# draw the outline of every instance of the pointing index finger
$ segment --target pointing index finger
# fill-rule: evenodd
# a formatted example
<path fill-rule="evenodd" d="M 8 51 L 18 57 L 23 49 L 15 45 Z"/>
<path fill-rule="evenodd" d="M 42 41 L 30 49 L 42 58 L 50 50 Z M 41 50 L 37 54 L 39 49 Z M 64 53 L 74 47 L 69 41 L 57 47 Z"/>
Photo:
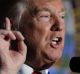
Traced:
<path fill-rule="evenodd" d="M 8 17 L 7 18 L 6 16 L 5 21 L 6 30 L 11 30 L 11 25 L 10 21 Z"/>

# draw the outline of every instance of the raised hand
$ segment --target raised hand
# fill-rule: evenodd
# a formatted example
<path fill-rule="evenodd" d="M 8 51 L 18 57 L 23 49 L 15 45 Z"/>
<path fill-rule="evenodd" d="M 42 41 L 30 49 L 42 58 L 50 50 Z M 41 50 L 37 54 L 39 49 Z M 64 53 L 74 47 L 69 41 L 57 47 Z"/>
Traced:
<path fill-rule="evenodd" d="M 11 24 L 9 18 L 6 18 L 5 20 L 5 24 L 6 28 L 4 29 L 0 29 L 0 74 L 17 74 L 20 69 L 22 65 L 25 61 L 27 52 L 27 48 L 24 42 L 24 38 L 22 34 L 18 31 L 12 31 L 11 28 Z M 12 39 L 13 40 L 17 41 L 17 48 L 15 49 L 9 47 L 13 46 L 11 44 Z M 17 50 L 17 51 L 14 50 L 18 49 Z"/>

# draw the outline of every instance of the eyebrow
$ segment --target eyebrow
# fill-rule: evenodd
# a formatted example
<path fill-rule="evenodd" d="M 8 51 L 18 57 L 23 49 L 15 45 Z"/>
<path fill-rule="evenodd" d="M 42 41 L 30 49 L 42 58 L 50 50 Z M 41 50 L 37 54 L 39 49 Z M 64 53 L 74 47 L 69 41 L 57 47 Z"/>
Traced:
<path fill-rule="evenodd" d="M 58 12 L 60 13 L 61 12 L 65 13 L 65 9 L 63 8 Z"/>
<path fill-rule="evenodd" d="M 46 11 L 51 12 L 51 10 L 47 8 L 42 8 L 37 10 L 39 11 L 37 12 L 42 11 Z"/>
<path fill-rule="evenodd" d="M 41 8 L 43 9 L 38 9 L 38 13 L 40 11 L 47 11 L 51 13 L 53 13 L 52 10 L 51 10 L 48 8 Z M 65 9 L 64 8 L 60 8 L 62 9 L 58 12 L 60 13 L 64 13 L 65 15 Z M 54 11 L 55 11 L 55 10 L 54 9 Z"/>

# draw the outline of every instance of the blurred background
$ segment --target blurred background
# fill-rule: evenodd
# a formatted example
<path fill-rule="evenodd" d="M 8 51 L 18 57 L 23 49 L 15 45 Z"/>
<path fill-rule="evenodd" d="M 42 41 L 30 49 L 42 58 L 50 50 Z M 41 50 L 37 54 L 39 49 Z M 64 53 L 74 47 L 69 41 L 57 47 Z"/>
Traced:
<path fill-rule="evenodd" d="M 66 14 L 65 18 L 66 28 L 65 41 L 65 45 L 62 58 L 56 63 L 56 65 L 51 68 L 50 69 L 51 74 L 80 74 L 80 73 L 76 73 L 72 72 L 71 71 L 69 67 L 69 64 L 71 57 L 78 56 L 80 57 L 80 0 L 63 0 L 63 1 L 65 8 Z"/>

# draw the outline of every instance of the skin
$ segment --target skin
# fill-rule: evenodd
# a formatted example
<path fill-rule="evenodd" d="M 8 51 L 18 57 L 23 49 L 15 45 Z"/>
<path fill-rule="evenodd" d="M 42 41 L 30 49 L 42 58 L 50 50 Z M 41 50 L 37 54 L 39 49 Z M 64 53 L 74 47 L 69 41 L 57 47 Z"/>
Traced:
<path fill-rule="evenodd" d="M 0 67 L 0 74 L 17 74 L 20 69 L 22 65 L 25 61 L 26 59 L 26 63 L 30 66 L 37 70 L 41 70 L 49 68 L 52 65 L 61 57 L 64 45 L 65 26 L 64 21 L 64 15 L 63 6 L 61 0 L 45 0 L 39 1 L 41 0 L 36 0 L 33 5 L 37 7 L 38 12 L 32 16 L 29 14 L 25 12 L 24 13 L 21 19 L 23 20 L 20 23 L 24 25 L 20 26 L 20 32 L 18 31 L 13 31 L 11 30 L 11 26 L 10 19 L 8 18 L 6 18 L 4 23 L 5 23 L 6 28 L 4 29 L 0 29 Z M 62 39 L 59 45 L 55 47 L 51 46 L 52 39 L 56 36 L 60 36 Z M 11 50 L 10 45 L 11 47 L 11 40 L 17 40 L 18 44 L 17 49 L 18 51 Z M 56 28 L 57 26 L 57 30 L 55 30 Z M 48 10 L 45 10 L 46 9 Z M 14 66 L 11 66 L 12 65 Z"/>
<path fill-rule="evenodd" d="M 25 60 L 27 51 L 27 48 L 24 42 L 24 38 L 22 34 L 18 31 L 11 31 L 11 24 L 9 18 L 6 18 L 5 21 L 5 29 L 0 29 L 0 74 L 17 74 Z M 15 51 L 13 50 L 17 50 L 16 49 L 12 50 L 10 47 L 11 45 L 10 41 L 12 40 L 17 40 L 18 44 L 18 48 L 17 49 L 19 51 Z M 12 65 L 14 66 L 11 66 Z"/>
<path fill-rule="evenodd" d="M 38 11 L 35 15 L 31 16 L 30 15 L 25 13 L 23 16 L 24 21 L 22 21 L 23 24 L 23 22 L 28 24 L 23 25 L 23 29 L 21 26 L 21 30 L 26 40 L 26 44 L 28 48 L 27 58 L 26 63 L 30 66 L 37 70 L 47 69 L 48 68 L 53 64 L 61 57 L 64 45 L 64 37 L 65 31 L 64 16 L 64 11 L 63 6 L 61 0 L 50 0 L 52 1 L 45 0 L 47 1 L 43 0 L 42 2 L 38 0 L 36 0 L 35 4 L 34 4 L 36 8 Z M 57 48 L 51 47 L 50 43 L 51 43 L 53 37 L 56 37 L 54 36 L 59 36 L 63 39 L 62 40 L 61 42 Z M 54 29 L 55 29 L 54 25 L 58 27 L 58 30 L 55 31 Z M 29 22 L 30 20 L 31 24 L 26 23 Z M 56 24 L 54 23 L 58 23 L 58 25 Z"/>

